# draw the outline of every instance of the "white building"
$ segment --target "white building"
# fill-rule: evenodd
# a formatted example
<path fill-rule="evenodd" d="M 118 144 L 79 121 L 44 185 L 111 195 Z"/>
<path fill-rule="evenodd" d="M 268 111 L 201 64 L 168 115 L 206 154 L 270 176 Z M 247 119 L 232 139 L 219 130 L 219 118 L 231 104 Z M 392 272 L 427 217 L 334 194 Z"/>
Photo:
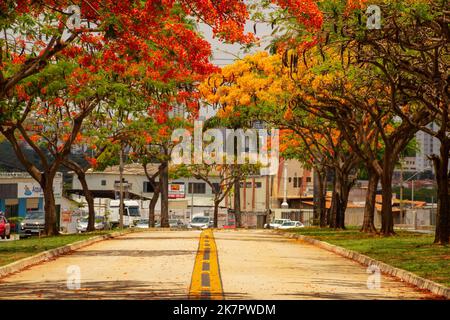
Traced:
<path fill-rule="evenodd" d="M 203 181 L 192 178 L 182 178 L 169 181 L 169 217 L 178 218 L 188 220 L 193 216 L 203 214 L 212 214 L 213 206 L 213 193 L 211 187 Z M 94 203 L 97 213 L 102 214 L 108 210 L 108 206 L 111 199 L 118 199 L 120 182 L 118 165 L 108 168 L 103 171 L 94 171 L 91 169 L 86 172 L 86 180 L 89 187 L 95 198 Z M 125 198 L 139 200 L 141 207 L 141 216 L 148 217 L 148 211 L 149 203 L 153 196 L 153 189 L 146 176 L 141 164 L 130 164 L 124 166 L 123 179 L 123 183 L 125 187 Z M 71 192 L 75 201 L 85 202 L 81 185 L 76 175 L 72 173 L 73 179 Z M 161 208 L 161 202 L 159 198 L 155 208 L 155 215 L 159 216 Z M 148 165 L 149 174 L 155 173 L 158 165 Z M 224 200 L 220 206 L 221 212 L 226 212 Z M 219 178 L 210 177 L 213 182 L 216 178 L 219 183 Z"/>
<path fill-rule="evenodd" d="M 418 145 L 418 152 L 416 153 L 415 166 L 417 171 L 432 170 L 432 164 L 428 158 L 429 155 L 434 154 L 439 154 L 440 143 L 438 139 L 422 131 L 417 132 L 415 137 Z M 438 131 L 438 126 L 434 123 L 430 123 L 427 127 L 434 131 Z"/>

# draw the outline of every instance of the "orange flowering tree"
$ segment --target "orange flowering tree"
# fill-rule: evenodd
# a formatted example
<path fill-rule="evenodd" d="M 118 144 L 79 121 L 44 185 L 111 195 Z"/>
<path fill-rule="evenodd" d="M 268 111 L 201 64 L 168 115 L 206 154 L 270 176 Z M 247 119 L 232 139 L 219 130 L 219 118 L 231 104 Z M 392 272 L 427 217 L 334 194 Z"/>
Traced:
<path fill-rule="evenodd" d="M 271 21 L 275 27 L 273 47 L 274 51 L 281 50 L 288 56 L 288 49 L 295 49 L 291 65 L 295 68 L 305 57 L 305 49 L 309 49 L 312 45 L 321 50 L 330 44 L 341 47 L 341 52 L 352 53 L 354 58 L 352 62 L 342 53 L 340 61 L 358 66 L 375 70 L 372 74 L 390 90 L 391 102 L 385 112 L 394 114 L 402 120 L 402 132 L 408 131 L 408 137 L 418 130 L 424 131 L 440 140 L 441 144 L 439 155 L 431 155 L 435 169 L 439 196 L 435 243 L 450 243 L 450 201 L 448 188 L 450 143 L 448 124 L 449 110 L 448 73 L 449 49 L 448 17 L 449 5 L 448 0 L 413 0 L 401 1 L 383 0 L 376 3 L 365 0 L 318 1 L 319 9 L 322 13 L 322 26 L 317 30 L 312 30 L 294 19 L 285 19 L 286 12 L 279 11 L 270 14 Z M 382 222 L 382 232 L 386 235 L 394 233 L 393 229 L 391 200 L 383 196 Z M 388 160 L 380 181 L 388 190 L 393 178 L 388 174 L 394 170 L 389 167 L 394 160 Z M 397 149 L 405 148 L 403 142 L 396 145 L 389 142 L 385 144 L 387 156 L 398 157 Z M 427 125 L 433 121 L 437 124 L 438 129 L 432 129 Z"/>
<path fill-rule="evenodd" d="M 195 32 L 193 16 L 212 26 L 215 34 L 224 40 L 247 42 L 252 40 L 252 36 L 243 34 L 243 26 L 248 15 L 244 4 L 239 1 L 158 1 L 97 1 L 41 1 L 22 0 L 18 1 L 3 1 L 0 5 L 0 99 L 0 123 L 2 132 L 12 144 L 20 160 L 35 179 L 40 182 L 46 192 L 46 234 L 57 234 L 55 209 L 51 188 L 54 173 L 66 158 L 72 145 L 82 138 L 80 134 L 83 120 L 102 102 L 118 107 L 127 100 L 126 96 L 117 98 L 112 96 L 118 90 L 126 89 L 130 95 L 155 83 L 186 82 L 197 81 L 197 75 L 206 75 L 216 69 L 209 63 L 210 45 Z M 36 144 L 55 151 L 54 162 L 39 156 L 46 170 L 41 172 L 24 158 L 17 139 L 20 135 L 38 154 L 40 149 Z M 36 128 L 45 124 L 53 125 L 51 139 Z M 56 79 L 62 80 L 59 88 Z"/>
<path fill-rule="evenodd" d="M 322 123 L 319 117 L 315 117 L 300 109 L 293 109 L 293 98 L 301 92 L 288 69 L 283 67 L 283 59 L 281 55 L 270 55 L 264 52 L 260 52 L 242 59 L 229 66 L 223 68 L 221 73 L 211 77 L 200 86 L 200 90 L 209 102 L 220 106 L 217 116 L 231 123 L 250 121 L 258 119 L 270 125 L 291 130 L 295 138 L 302 140 L 303 148 L 314 161 L 309 162 L 309 158 L 304 158 L 300 153 L 295 156 L 290 152 L 289 157 L 296 157 L 311 166 L 315 166 L 322 175 L 323 182 L 325 167 L 330 166 L 337 170 L 336 180 L 332 218 L 329 222 L 334 227 L 344 227 L 343 214 L 347 203 L 349 187 L 354 183 L 347 178 L 354 169 L 358 161 L 356 155 L 347 153 L 348 145 L 333 123 L 326 125 Z M 322 203 L 320 216 L 323 225 L 325 216 L 324 201 Z M 292 146 L 292 136 L 289 136 L 287 145 Z M 327 128 L 336 128 L 332 131 L 327 131 Z"/>
<path fill-rule="evenodd" d="M 77 65 L 67 61 L 60 61 L 59 63 L 53 64 L 38 74 L 29 77 L 27 86 L 18 86 L 20 94 L 11 99 L 6 100 L 11 114 L 7 114 L 7 120 L 3 121 L 0 131 L 11 144 L 19 160 L 34 179 L 40 183 L 45 195 L 46 229 L 47 234 L 57 234 L 56 223 L 55 200 L 53 190 L 53 180 L 60 166 L 70 153 L 72 146 L 82 141 L 82 125 L 84 120 L 92 112 L 111 90 L 109 84 L 97 76 L 91 74 L 84 78 L 78 78 L 79 70 Z M 31 162 L 23 153 L 22 144 L 28 145 L 38 156 L 40 167 Z M 77 84 L 81 80 L 84 84 L 83 89 L 77 93 L 71 92 L 70 86 Z M 73 74 L 72 78 L 68 79 L 65 74 Z M 20 109 L 19 116 L 14 115 Z"/>

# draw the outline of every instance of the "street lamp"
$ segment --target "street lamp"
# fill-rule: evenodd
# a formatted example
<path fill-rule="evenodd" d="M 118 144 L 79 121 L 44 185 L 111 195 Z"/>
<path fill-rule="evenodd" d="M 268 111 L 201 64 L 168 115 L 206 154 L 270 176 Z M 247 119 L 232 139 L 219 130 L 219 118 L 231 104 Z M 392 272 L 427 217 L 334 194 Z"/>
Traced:
<path fill-rule="evenodd" d="M 412 180 L 415 177 L 420 173 L 424 172 L 424 170 L 417 172 L 413 175 L 407 179 L 403 181 L 403 178 L 401 188 L 403 188 L 403 183 L 408 181 L 411 180 L 412 186 L 411 191 L 412 191 L 411 200 L 411 209 L 413 208 L 414 204 L 414 180 Z M 417 228 L 417 213 L 414 209 L 413 211 L 414 219 L 414 230 L 418 229 Z M 401 192 L 400 197 L 400 203 L 401 209 L 402 211 L 403 203 L 403 192 Z"/>

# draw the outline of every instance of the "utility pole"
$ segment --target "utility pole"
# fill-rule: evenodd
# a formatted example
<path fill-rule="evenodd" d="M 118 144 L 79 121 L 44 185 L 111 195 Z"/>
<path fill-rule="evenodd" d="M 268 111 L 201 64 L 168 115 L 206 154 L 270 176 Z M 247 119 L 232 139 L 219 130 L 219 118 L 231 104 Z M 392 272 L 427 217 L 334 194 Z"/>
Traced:
<path fill-rule="evenodd" d="M 265 200 L 266 218 L 264 223 L 269 224 L 270 222 L 270 193 L 269 186 L 270 188 L 269 180 L 270 182 L 270 177 L 268 174 L 265 178 L 265 183 L 266 189 Z"/>
<path fill-rule="evenodd" d="M 282 208 L 287 209 L 289 206 L 287 202 L 287 178 L 288 180 L 287 173 L 287 164 L 285 158 L 283 161 L 283 170 L 284 182 L 283 180 L 284 186 L 283 202 L 281 205 Z"/>
<path fill-rule="evenodd" d="M 192 220 L 194 212 L 194 183 L 192 183 L 191 186 L 191 220 Z"/>
<path fill-rule="evenodd" d="M 120 147 L 120 161 L 119 165 L 120 181 L 120 202 L 119 207 L 120 219 L 119 226 L 121 229 L 125 226 L 123 224 L 124 206 L 124 199 L 123 190 L 124 192 L 123 183 L 123 173 L 124 169 L 123 156 L 123 145 L 121 142 Z"/>

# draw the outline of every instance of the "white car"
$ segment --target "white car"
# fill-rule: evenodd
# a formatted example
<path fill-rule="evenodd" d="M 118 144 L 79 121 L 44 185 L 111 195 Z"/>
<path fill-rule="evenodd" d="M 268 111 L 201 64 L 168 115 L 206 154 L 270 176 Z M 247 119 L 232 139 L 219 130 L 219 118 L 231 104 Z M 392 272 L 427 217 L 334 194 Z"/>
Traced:
<path fill-rule="evenodd" d="M 278 229 L 284 222 L 292 221 L 289 219 L 275 219 L 275 220 L 268 224 L 266 224 L 265 223 L 264 228 L 274 229 Z"/>
<path fill-rule="evenodd" d="M 285 221 L 282 225 L 277 228 L 280 229 L 286 229 L 299 228 L 303 228 L 304 226 L 301 222 L 297 221 Z"/>
<path fill-rule="evenodd" d="M 191 221 L 188 225 L 187 227 L 190 229 L 205 229 L 213 227 L 213 221 L 211 217 L 205 216 L 195 216 L 197 217 L 193 217 Z"/>

